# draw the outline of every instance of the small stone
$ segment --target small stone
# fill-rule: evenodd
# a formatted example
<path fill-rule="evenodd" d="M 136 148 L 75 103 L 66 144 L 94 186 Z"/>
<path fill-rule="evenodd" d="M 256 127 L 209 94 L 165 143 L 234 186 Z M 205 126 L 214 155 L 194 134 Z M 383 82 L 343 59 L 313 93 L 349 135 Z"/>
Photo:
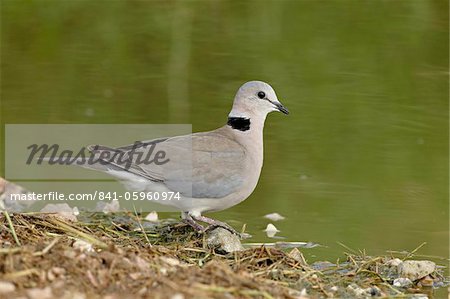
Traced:
<path fill-rule="evenodd" d="M 82 293 L 75 291 L 65 291 L 61 299 L 86 299 L 86 295 L 83 293 Z"/>
<path fill-rule="evenodd" d="M 80 213 L 78 208 L 76 207 L 75 206 L 72 210 L 72 211 L 75 216 L 78 216 Z"/>
<path fill-rule="evenodd" d="M 436 263 L 429 261 L 422 261 L 408 260 L 410 261 L 405 261 L 398 265 L 398 272 L 400 277 L 404 278 L 408 278 L 413 281 L 420 279 L 434 272 L 436 268 Z"/>
<path fill-rule="evenodd" d="M 63 220 L 67 221 L 76 222 L 77 218 L 75 214 L 74 216 L 74 210 L 66 203 L 62 203 L 64 204 L 48 204 L 43 208 L 39 211 L 45 213 L 52 213 L 57 217 Z"/>
<path fill-rule="evenodd" d="M 61 267 L 53 267 L 52 269 L 53 273 L 55 273 L 57 275 L 64 275 L 66 273 L 66 269 Z"/>
<path fill-rule="evenodd" d="M 279 231 L 273 224 L 269 223 L 266 228 L 265 231 L 268 232 L 279 232 Z"/>
<path fill-rule="evenodd" d="M 21 212 L 27 210 L 31 206 L 37 202 L 32 198 L 34 198 L 32 193 L 20 186 L 7 181 L 0 177 L 0 211 L 5 209 L 11 212 Z M 22 197 L 26 197 L 26 200 L 17 200 L 13 198 L 13 194 L 15 196 L 19 195 Z"/>
<path fill-rule="evenodd" d="M 152 222 L 158 222 L 158 213 L 155 211 L 148 213 L 147 216 L 146 215 L 145 220 Z"/>
<path fill-rule="evenodd" d="M 405 288 L 411 286 L 413 284 L 411 280 L 408 278 L 398 278 L 393 281 L 393 285 L 396 287 L 400 287 Z"/>
<path fill-rule="evenodd" d="M 47 280 L 51 282 L 55 280 L 55 275 L 50 269 L 47 273 Z"/>
<path fill-rule="evenodd" d="M 423 278 L 421 279 L 420 280 L 418 284 L 423 287 L 432 287 L 434 285 L 434 281 L 433 278 L 428 275 Z"/>
<path fill-rule="evenodd" d="M 36 288 L 35 288 L 27 290 L 27 294 L 30 299 L 50 299 L 54 297 L 51 288 L 48 286 L 42 289 Z"/>
<path fill-rule="evenodd" d="M 144 287 L 140 289 L 137 294 L 141 296 L 144 296 L 148 291 L 147 287 Z"/>
<path fill-rule="evenodd" d="M 120 210 L 120 205 L 118 200 L 114 200 L 110 202 L 102 201 L 97 202 L 95 209 L 95 211 L 102 212 L 106 214 L 111 213 L 119 212 Z"/>
<path fill-rule="evenodd" d="M 266 228 L 265 231 L 268 237 L 271 238 L 275 236 L 278 231 L 279 233 L 279 230 L 271 223 L 269 223 Z"/>
<path fill-rule="evenodd" d="M 131 273 L 129 274 L 130 278 L 134 280 L 137 280 L 142 277 L 141 273 L 137 272 L 133 272 L 135 273 Z"/>
<path fill-rule="evenodd" d="M 373 296 L 371 297 L 377 296 L 381 296 L 381 290 L 376 286 L 371 286 L 373 287 L 369 287 L 365 289 L 365 293 L 368 295 Z"/>
<path fill-rule="evenodd" d="M 180 261 L 177 259 L 169 257 L 165 257 L 163 256 L 159 258 L 165 263 L 173 267 L 178 266 L 180 265 Z"/>
<path fill-rule="evenodd" d="M 184 299 L 185 297 L 184 295 L 180 293 L 177 293 L 173 295 L 169 298 L 172 299 Z"/>
<path fill-rule="evenodd" d="M 358 286 L 358 285 L 355 284 L 351 284 L 347 286 L 347 290 L 353 295 L 357 297 L 361 297 L 365 295 L 366 293 L 366 291 Z"/>
<path fill-rule="evenodd" d="M 73 248 L 78 250 L 82 252 L 90 252 L 94 251 L 92 244 L 89 243 L 83 240 L 79 239 L 77 239 L 73 244 Z"/>
<path fill-rule="evenodd" d="M 385 265 L 388 266 L 392 267 L 396 267 L 402 263 L 402 262 L 403 261 L 398 258 L 393 258 L 395 259 L 392 259 L 386 262 Z"/>
<path fill-rule="evenodd" d="M 10 282 L 6 281 L 0 281 L 0 294 L 3 294 L 15 291 L 16 288 L 14 284 Z"/>
<path fill-rule="evenodd" d="M 267 214 L 263 217 L 272 221 L 278 221 L 283 220 L 286 218 L 278 213 L 269 213 L 271 214 Z"/>
<path fill-rule="evenodd" d="M 208 247 L 213 248 L 229 253 L 244 250 L 238 236 L 223 228 L 218 227 L 208 233 L 206 242 Z"/>
<path fill-rule="evenodd" d="M 160 273 L 165 276 L 166 274 L 167 276 L 168 272 L 167 268 L 163 267 L 162 266 L 159 270 Z"/>

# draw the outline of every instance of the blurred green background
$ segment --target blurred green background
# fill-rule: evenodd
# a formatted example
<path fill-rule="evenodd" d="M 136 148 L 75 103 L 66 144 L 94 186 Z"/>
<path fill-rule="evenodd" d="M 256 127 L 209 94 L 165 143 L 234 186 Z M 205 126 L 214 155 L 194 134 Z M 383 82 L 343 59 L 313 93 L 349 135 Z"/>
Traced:
<path fill-rule="evenodd" d="M 1 123 L 90 123 L 94 124 L 193 123 L 194 132 L 213 129 L 225 123 L 235 92 L 242 83 L 255 79 L 269 82 L 276 89 L 279 99 L 292 111 L 288 117 L 274 113 L 267 119 L 265 133 L 265 163 L 259 185 L 250 198 L 232 209 L 209 215 L 229 222 L 238 228 L 243 222 L 254 236 L 252 242 L 272 241 L 262 231 L 269 222 L 261 216 L 275 211 L 288 218 L 276 224 L 286 241 L 314 241 L 328 247 L 306 250 L 309 258 L 330 258 L 340 256 L 343 250 L 337 241 L 375 255 L 390 250 L 412 250 L 423 242 L 428 243 L 420 252 L 427 255 L 447 257 L 449 248 L 448 140 L 448 2 L 419 0 L 397 1 L 257 1 L 251 2 L 217 1 L 68 1 L 1 1 Z"/>

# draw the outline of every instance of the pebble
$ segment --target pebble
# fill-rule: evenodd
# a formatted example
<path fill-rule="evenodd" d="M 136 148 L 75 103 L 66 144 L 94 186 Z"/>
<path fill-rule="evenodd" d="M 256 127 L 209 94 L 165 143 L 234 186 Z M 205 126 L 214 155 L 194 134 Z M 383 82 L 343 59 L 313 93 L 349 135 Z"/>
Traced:
<path fill-rule="evenodd" d="M 48 271 L 47 272 L 47 280 L 51 282 L 55 280 L 56 277 L 54 273 L 50 270 Z"/>
<path fill-rule="evenodd" d="M 15 291 L 16 288 L 14 284 L 10 282 L 6 281 L 0 281 L 0 294 L 3 294 Z"/>
<path fill-rule="evenodd" d="M 357 297 L 360 297 L 366 295 L 366 291 L 358 286 L 359 285 L 353 284 L 351 284 L 347 286 L 347 290 L 352 294 Z"/>
<path fill-rule="evenodd" d="M 266 228 L 265 231 L 268 237 L 271 238 L 275 236 L 278 231 L 279 233 L 279 230 L 271 223 L 269 223 Z"/>
<path fill-rule="evenodd" d="M 401 287 L 405 288 L 411 286 L 413 284 L 411 280 L 408 278 L 398 278 L 393 281 L 393 285 L 396 287 Z"/>
<path fill-rule="evenodd" d="M 66 273 L 66 269 L 61 267 L 53 267 L 52 269 L 53 273 L 55 273 L 57 275 L 64 275 Z"/>
<path fill-rule="evenodd" d="M 92 244 L 89 243 L 83 240 L 79 239 L 77 239 L 73 244 L 73 248 L 78 250 L 82 252 L 90 252 L 94 251 Z"/>
<path fill-rule="evenodd" d="M 27 294 L 30 299 L 49 299 L 54 298 L 51 288 L 48 286 L 42 289 L 38 288 L 35 288 L 27 290 Z"/>
<path fill-rule="evenodd" d="M 418 284 L 423 287 L 432 287 L 434 285 L 434 281 L 433 278 L 428 275 L 423 278 L 421 279 L 420 280 Z"/>
<path fill-rule="evenodd" d="M 43 208 L 39 211 L 45 213 L 54 213 L 56 217 L 60 218 L 60 219 L 68 221 L 75 222 L 77 221 L 77 218 L 75 214 L 74 215 L 74 210 L 66 203 L 58 204 L 48 204 Z"/>
<path fill-rule="evenodd" d="M 395 258 L 390 260 L 385 263 L 387 267 L 388 266 L 393 267 L 398 267 L 402 262 L 403 261 L 398 258 Z"/>
<path fill-rule="evenodd" d="M 158 222 L 158 213 L 155 211 L 148 213 L 147 216 L 146 215 L 145 220 L 152 222 Z"/>
<path fill-rule="evenodd" d="M 177 293 L 173 295 L 169 298 L 172 299 L 184 299 L 185 297 L 184 295 L 180 293 Z"/>
<path fill-rule="evenodd" d="M 278 221 L 283 220 L 286 218 L 278 213 L 269 213 L 271 214 L 267 214 L 263 217 L 272 221 Z"/>
<path fill-rule="evenodd" d="M 209 248 L 213 248 L 229 253 L 244 250 L 238 236 L 223 228 L 218 227 L 208 233 L 206 242 Z"/>
<path fill-rule="evenodd" d="M 398 271 L 399 277 L 407 278 L 413 281 L 420 279 L 434 272 L 436 268 L 436 263 L 429 261 L 424 261 L 408 260 L 410 261 L 405 261 L 398 265 Z"/>
<path fill-rule="evenodd" d="M 165 257 L 164 256 L 160 257 L 160 259 L 161 260 L 165 263 L 173 267 L 178 266 L 180 265 L 180 261 L 177 259 L 169 257 Z"/>
<path fill-rule="evenodd" d="M 118 212 L 120 211 L 120 205 L 118 200 L 114 200 L 110 202 L 105 202 L 103 201 L 97 202 L 95 209 L 95 211 L 102 212 L 106 214 Z"/>
<path fill-rule="evenodd" d="M 86 295 L 83 293 L 82 293 L 75 291 L 66 291 L 61 298 L 62 299 L 86 299 Z"/>
<path fill-rule="evenodd" d="M 373 287 L 369 287 L 365 289 L 366 294 L 372 296 L 372 297 L 375 296 L 382 296 L 382 293 L 380 289 L 376 286 L 371 286 Z"/>
<path fill-rule="evenodd" d="M 75 206 L 72 210 L 72 211 L 75 216 L 78 216 L 80 213 L 78 208 L 76 207 Z"/>

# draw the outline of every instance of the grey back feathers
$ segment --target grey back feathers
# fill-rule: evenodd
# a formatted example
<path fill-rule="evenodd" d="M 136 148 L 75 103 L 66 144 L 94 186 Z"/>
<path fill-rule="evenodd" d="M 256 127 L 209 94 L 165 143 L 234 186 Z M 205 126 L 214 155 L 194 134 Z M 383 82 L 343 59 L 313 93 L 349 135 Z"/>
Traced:
<path fill-rule="evenodd" d="M 217 131 L 205 133 L 198 133 L 190 135 L 157 140 L 156 147 L 159 151 L 164 151 L 169 162 L 159 165 L 153 164 L 136 163 L 137 156 L 147 156 L 151 144 L 155 143 L 155 140 L 143 141 L 141 146 L 134 149 L 130 146 L 119 148 L 110 148 L 103 146 L 92 146 L 88 147 L 98 158 L 106 152 L 110 152 L 110 157 L 119 150 L 132 159 L 131 166 L 127 169 L 126 165 L 118 161 L 99 166 L 105 171 L 111 170 L 115 171 L 119 170 L 156 182 L 161 182 L 174 192 L 179 192 L 186 197 L 201 198 L 219 198 L 224 197 L 235 191 L 243 182 L 242 171 L 245 149 L 235 141 Z M 130 154 L 134 150 L 133 156 Z"/>

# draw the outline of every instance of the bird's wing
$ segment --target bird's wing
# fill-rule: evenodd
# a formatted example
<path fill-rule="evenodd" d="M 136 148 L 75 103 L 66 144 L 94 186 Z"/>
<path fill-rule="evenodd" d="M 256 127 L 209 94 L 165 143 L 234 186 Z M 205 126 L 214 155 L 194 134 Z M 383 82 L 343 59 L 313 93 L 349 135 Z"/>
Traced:
<path fill-rule="evenodd" d="M 87 147 L 100 159 L 100 155 L 106 156 L 105 152 L 109 152 L 109 160 L 103 159 L 103 167 L 109 168 L 113 170 L 120 170 L 134 174 L 152 181 L 163 183 L 172 191 L 179 192 L 184 196 L 196 198 L 222 198 L 236 191 L 244 182 L 244 169 L 245 150 L 239 143 L 219 133 L 213 131 L 209 132 L 156 140 L 144 141 L 126 147 L 112 148 L 101 146 L 93 146 Z M 150 161 L 158 156 L 158 160 Z M 116 153 L 115 158 L 110 159 Z"/>

